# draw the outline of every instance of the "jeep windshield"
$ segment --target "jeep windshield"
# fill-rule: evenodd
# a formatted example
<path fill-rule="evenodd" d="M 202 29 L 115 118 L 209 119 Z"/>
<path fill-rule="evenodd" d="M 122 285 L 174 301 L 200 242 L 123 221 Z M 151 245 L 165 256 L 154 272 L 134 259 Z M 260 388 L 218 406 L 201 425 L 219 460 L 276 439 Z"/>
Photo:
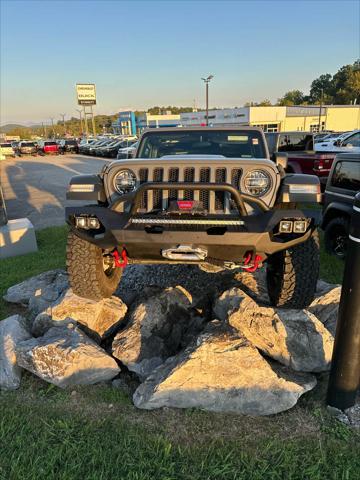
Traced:
<path fill-rule="evenodd" d="M 158 158 L 170 155 L 220 155 L 229 158 L 267 158 L 262 135 L 259 131 L 243 130 L 217 130 L 211 131 L 207 130 L 181 131 L 180 128 L 178 132 L 160 132 L 145 134 L 140 143 L 140 147 L 136 156 L 139 158 Z"/>

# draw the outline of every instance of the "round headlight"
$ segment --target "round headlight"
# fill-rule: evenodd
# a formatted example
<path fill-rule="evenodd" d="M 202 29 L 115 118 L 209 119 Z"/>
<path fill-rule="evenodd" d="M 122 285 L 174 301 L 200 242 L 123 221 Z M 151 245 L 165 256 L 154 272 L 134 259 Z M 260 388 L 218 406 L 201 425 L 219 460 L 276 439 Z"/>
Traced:
<path fill-rule="evenodd" d="M 128 170 L 120 170 L 115 176 L 113 181 L 114 187 L 117 192 L 122 195 L 128 193 L 132 191 L 136 188 L 136 180 L 137 180 L 135 175 L 132 171 Z"/>
<path fill-rule="evenodd" d="M 244 187 L 248 194 L 259 197 L 265 195 L 269 190 L 271 186 L 271 179 L 269 175 L 266 171 L 260 170 L 252 170 L 245 175 L 244 182 Z"/>

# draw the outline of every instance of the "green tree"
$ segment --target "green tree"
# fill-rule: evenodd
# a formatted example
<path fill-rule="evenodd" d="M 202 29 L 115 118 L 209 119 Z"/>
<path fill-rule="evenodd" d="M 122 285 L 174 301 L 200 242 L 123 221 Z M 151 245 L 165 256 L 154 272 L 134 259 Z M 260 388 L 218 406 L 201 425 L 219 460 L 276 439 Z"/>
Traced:
<path fill-rule="evenodd" d="M 278 99 L 277 104 L 277 105 L 281 106 L 285 106 L 300 105 L 303 103 L 305 97 L 304 96 L 303 92 L 302 92 L 298 90 L 292 90 L 287 92 L 286 92 L 284 96 Z"/>
<path fill-rule="evenodd" d="M 309 99 L 312 103 L 319 103 L 322 98 L 325 103 L 332 103 L 333 95 L 333 89 L 332 74 L 321 74 L 318 78 L 314 80 L 311 84 Z"/>

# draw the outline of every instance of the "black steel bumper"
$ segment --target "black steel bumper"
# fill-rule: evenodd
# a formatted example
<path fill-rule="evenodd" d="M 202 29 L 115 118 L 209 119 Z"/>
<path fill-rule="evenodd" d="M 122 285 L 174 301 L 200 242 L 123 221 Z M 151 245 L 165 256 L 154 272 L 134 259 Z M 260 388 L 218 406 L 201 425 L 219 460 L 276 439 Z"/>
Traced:
<path fill-rule="evenodd" d="M 162 251 L 168 249 L 174 249 L 179 245 L 188 245 L 205 249 L 208 257 L 226 261 L 239 262 L 247 251 L 251 251 L 262 256 L 263 259 L 272 254 L 303 242 L 310 236 L 321 220 L 321 211 L 313 209 L 270 209 L 265 203 L 258 199 L 240 192 L 231 185 L 224 183 L 201 183 L 201 190 L 214 190 L 227 192 L 231 196 L 238 211 L 237 214 L 208 215 L 191 212 L 179 212 L 175 214 L 167 212 L 140 214 L 138 212 L 142 195 L 146 190 L 168 189 L 195 190 L 199 189 L 199 184 L 189 183 L 162 183 L 144 183 L 135 191 L 121 197 L 109 207 L 94 205 L 66 208 L 66 221 L 78 236 L 104 249 L 108 249 L 125 246 L 129 258 L 135 261 L 169 262 L 163 258 Z M 285 219 L 309 219 L 309 224 L 306 232 L 302 234 L 280 234 L 278 230 L 280 221 Z M 101 225 L 101 229 L 89 230 L 76 228 L 76 219 L 80 216 L 96 217 Z M 245 203 L 254 204 L 257 214 L 248 215 Z"/>

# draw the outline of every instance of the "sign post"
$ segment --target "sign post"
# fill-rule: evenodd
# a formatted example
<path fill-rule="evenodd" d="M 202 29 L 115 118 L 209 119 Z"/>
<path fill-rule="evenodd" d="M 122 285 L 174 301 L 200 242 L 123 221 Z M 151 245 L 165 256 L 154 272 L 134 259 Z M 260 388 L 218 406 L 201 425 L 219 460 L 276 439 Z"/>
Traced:
<path fill-rule="evenodd" d="M 96 89 L 95 84 L 76 84 L 77 101 L 79 105 L 83 106 L 84 116 L 84 120 L 87 139 L 89 135 L 89 130 L 88 125 L 87 116 L 90 116 L 92 120 L 93 135 L 96 136 L 96 132 L 93 111 L 93 105 L 96 105 Z"/>
<path fill-rule="evenodd" d="M 341 295 L 337 325 L 329 382 L 327 396 L 327 404 L 342 410 L 352 407 L 355 403 L 360 379 L 360 191 L 355 197 L 351 222 L 348 248 Z"/>

